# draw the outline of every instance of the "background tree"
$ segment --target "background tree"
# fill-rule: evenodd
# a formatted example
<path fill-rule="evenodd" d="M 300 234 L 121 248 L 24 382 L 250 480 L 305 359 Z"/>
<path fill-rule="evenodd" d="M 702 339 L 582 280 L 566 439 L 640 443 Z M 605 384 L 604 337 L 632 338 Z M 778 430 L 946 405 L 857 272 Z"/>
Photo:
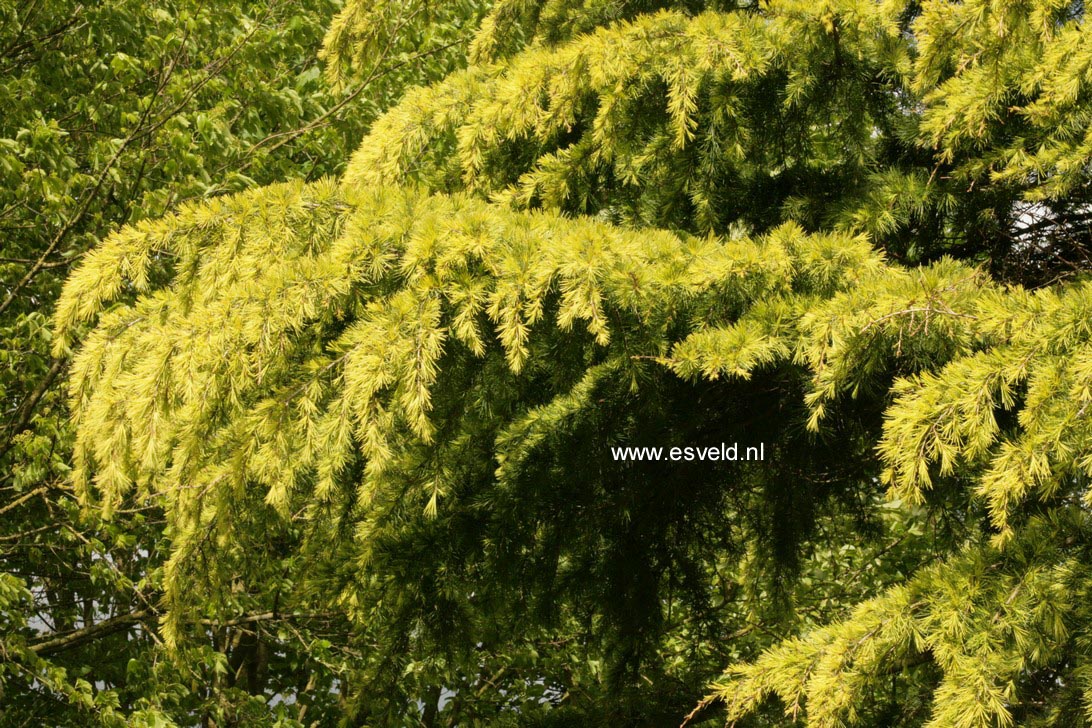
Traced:
<path fill-rule="evenodd" d="M 62 395 L 69 358 L 50 356 L 49 318 L 63 279 L 94 242 L 127 223 L 160 216 L 175 205 L 292 177 L 315 179 L 338 171 L 370 120 L 408 85 L 442 75 L 456 67 L 466 51 L 461 21 L 474 18 L 475 5 L 463 5 L 464 15 L 437 22 L 412 9 L 388 19 L 405 32 L 371 54 L 355 79 L 335 93 L 325 81 L 317 50 L 339 4 L 331 2 L 68 2 L 0 2 L 0 333 L 0 615 L 0 723 L 7 725 L 87 725 L 92 719 L 146 721 L 241 712 L 249 723 L 281 714 L 302 717 L 302 706 L 272 708 L 250 697 L 262 684 L 298 683 L 307 660 L 335 660 L 307 644 L 306 656 L 262 654 L 252 646 L 254 627 L 280 629 L 280 617 L 249 616 L 230 625 L 208 624 L 207 640 L 185 663 L 164 664 L 155 635 L 162 562 L 170 547 L 162 534 L 163 511 L 156 503 L 121 509 L 109 523 L 79 509 L 69 485 L 72 433 Z"/>
<path fill-rule="evenodd" d="M 134 505 L 163 507 L 163 653 L 181 661 L 209 639 L 207 628 L 270 613 L 310 631 L 332 618 L 342 660 L 327 667 L 346 723 L 666 724 L 670 721 L 942 726 L 1083 725 L 1090 717 L 1087 591 L 1088 534 L 1087 235 L 1089 55 L 1083 4 L 1047 2 L 803 3 L 737 4 L 516 1 L 494 3 L 471 42 L 469 67 L 407 94 L 372 126 L 340 180 L 276 185 L 195 205 L 123 229 L 82 261 L 57 305 L 55 352 L 79 345 L 69 386 L 75 420 L 74 489 L 106 519 Z M 333 81 L 348 76 L 388 34 L 390 6 L 349 5 L 328 36 Z M 707 443 L 765 441 L 769 462 L 618 462 L 612 445 Z M 283 650 L 274 634 L 255 634 L 252 649 Z M 309 691 L 282 687 L 278 698 L 309 702 Z"/>

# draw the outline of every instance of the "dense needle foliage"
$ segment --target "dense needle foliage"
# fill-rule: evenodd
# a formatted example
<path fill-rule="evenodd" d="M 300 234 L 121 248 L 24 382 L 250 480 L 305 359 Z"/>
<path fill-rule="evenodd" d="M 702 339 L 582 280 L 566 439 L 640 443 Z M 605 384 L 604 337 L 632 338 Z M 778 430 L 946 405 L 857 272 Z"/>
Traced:
<path fill-rule="evenodd" d="M 152 636 L 157 669 L 184 671 L 214 687 L 203 702 L 169 696 L 166 686 L 127 696 L 123 679 L 101 675 L 85 691 L 98 719 L 144 714 L 180 724 L 583 725 L 1076 726 L 1092 723 L 1092 490 L 1092 284 L 1089 280 L 1092 52 L 1083 3 L 1057 0 L 676 2 L 573 0 L 498 0 L 491 5 L 348 2 L 326 34 L 327 83 L 357 84 L 381 49 L 474 28 L 465 67 L 409 91 L 374 121 L 341 175 L 279 183 L 183 205 L 116 230 L 75 267 L 56 306 L 51 341 L 55 357 L 73 356 L 67 381 L 74 432 L 71 488 L 90 518 L 109 524 L 147 508 L 164 518 L 144 535 L 161 556 L 129 609 L 109 615 L 127 642 Z M 764 443 L 765 461 L 621 461 L 616 446 L 714 446 Z M 8 649 L 33 670 L 26 640 Z"/>

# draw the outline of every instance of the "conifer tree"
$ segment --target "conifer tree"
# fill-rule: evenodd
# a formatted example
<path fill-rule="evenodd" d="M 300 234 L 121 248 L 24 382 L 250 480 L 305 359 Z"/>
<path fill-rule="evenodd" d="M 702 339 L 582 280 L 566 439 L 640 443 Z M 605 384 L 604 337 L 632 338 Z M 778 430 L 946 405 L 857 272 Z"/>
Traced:
<path fill-rule="evenodd" d="M 366 724 L 698 724 L 857 726 L 1082 726 L 1092 721 L 1089 589 L 1092 293 L 1087 277 L 1091 56 L 1082 3 L 1036 0 L 770 2 L 766 4 L 499 0 L 480 21 L 466 68 L 410 92 L 371 127 L 342 177 L 274 185 L 197 204 L 122 229 L 89 254 L 67 283 L 55 312 L 55 352 L 75 351 L 69 388 L 77 433 L 73 482 L 84 503 L 107 518 L 130 503 L 161 503 L 167 516 L 162 639 L 175 660 L 199 643 L 207 620 L 223 624 L 256 605 L 296 615 L 337 613 L 348 659 L 336 671 L 345 721 Z M 419 5 L 350 3 L 326 38 L 334 81 L 389 38 L 388 14 Z M 764 442 L 767 461 L 623 461 L 612 447 L 695 445 Z"/>

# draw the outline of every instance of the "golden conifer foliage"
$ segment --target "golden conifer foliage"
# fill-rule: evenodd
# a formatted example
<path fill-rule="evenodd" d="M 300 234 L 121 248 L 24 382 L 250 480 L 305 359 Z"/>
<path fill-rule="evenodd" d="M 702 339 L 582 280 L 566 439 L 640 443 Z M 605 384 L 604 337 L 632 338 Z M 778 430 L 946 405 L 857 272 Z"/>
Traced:
<path fill-rule="evenodd" d="M 445 54 L 449 48 L 465 45 L 473 33 L 475 22 L 484 10 L 483 4 L 477 0 L 452 0 L 440 3 L 432 3 L 425 0 L 349 0 L 333 19 L 327 31 L 320 56 L 326 63 L 326 79 L 335 87 L 340 87 L 356 76 L 374 80 L 377 76 L 376 59 L 418 53 Z"/>
<path fill-rule="evenodd" d="M 425 651 L 432 689 L 463 679 L 464 692 L 519 689 L 546 681 L 539 653 L 579 642 L 588 653 L 550 653 L 552 673 L 613 698 L 643 681 L 692 705 L 708 662 L 734 663 L 709 697 L 733 722 L 784 715 L 811 725 L 1077 726 L 1092 713 L 1089 509 L 1092 505 L 1092 286 L 1084 276 L 1038 288 L 1061 258 L 1085 250 L 1090 158 L 1090 48 L 1081 6 L 1052 0 L 778 1 L 734 10 L 569 0 L 501 0 L 484 16 L 467 68 L 410 93 L 375 124 L 340 180 L 278 185 L 200 204 L 118 231 L 86 258 L 67 283 L 56 313 L 56 351 L 76 347 L 70 389 L 78 434 L 74 480 L 83 499 L 108 514 L 133 493 L 166 504 L 173 553 L 167 568 L 167 643 L 184 645 L 186 620 L 238 580 L 261 529 L 295 529 L 308 596 L 337 604 L 354 624 L 375 630 L 367 680 L 379 680 L 407 641 Z M 730 465 L 720 472 L 607 459 L 607 446 L 680 436 L 768 436 L 777 461 Z M 348 3 L 325 46 L 335 80 L 430 3 Z M 481 684 L 479 657 L 508 629 L 532 645 L 528 668 L 507 687 Z M 794 599 L 811 606 L 791 619 L 763 618 Z M 1007 282 L 997 279 L 1019 254 L 1032 260 Z M 527 602 L 546 615 L 540 623 L 513 616 Z M 871 555 L 851 538 L 875 539 L 895 536 Z"/>
<path fill-rule="evenodd" d="M 85 468 L 96 463 L 95 488 L 109 508 L 129 487 L 150 487 L 172 494 L 206 468 L 219 436 L 258 435 L 251 446 L 264 455 L 231 476 L 240 483 L 252 477 L 270 488 L 269 502 L 280 503 L 291 480 L 272 482 L 264 473 L 290 473 L 339 458 L 350 443 L 333 435 L 352 427 L 372 472 L 381 473 L 392 455 L 392 437 L 408 435 L 428 444 L 436 431 L 429 418 L 431 392 L 445 347 L 460 346 L 479 358 L 498 344 L 510 369 L 517 375 L 526 364 L 534 327 L 551 324 L 564 332 L 583 327 L 600 350 L 609 351 L 616 331 L 651 329 L 634 349 L 620 343 L 617 357 L 661 356 L 671 342 L 652 335 L 668 316 L 701 328 L 710 322 L 705 311 L 730 310 L 776 294 L 816 295 L 841 290 L 882 263 L 863 241 L 834 236 L 809 236 L 790 226 L 758 240 L 717 241 L 654 231 L 625 231 L 594 220 L 512 212 L 461 196 L 443 197 L 385 187 L 363 192 L 327 181 L 308 186 L 290 183 L 185 208 L 169 217 L 125 229 L 92 253 L 68 282 L 58 307 L 57 350 L 63 350 L 80 324 L 94 321 L 95 329 L 82 340 L 71 384 L 75 417 L 82 427 L 78 453 Z M 223 419 L 219 399 L 225 398 L 240 419 Z M 290 431 L 267 435 L 279 424 L 292 423 Z M 217 465 L 201 477 L 220 478 Z"/>
<path fill-rule="evenodd" d="M 323 503 L 338 488 L 353 487 L 364 504 L 397 487 L 407 470 L 423 469 L 411 445 L 449 447 L 455 432 L 439 443 L 431 405 L 446 350 L 460 348 L 477 358 L 495 349 L 515 375 L 525 368 L 537 327 L 587 331 L 594 348 L 631 370 L 641 358 L 666 354 L 665 325 L 703 326 L 711 320 L 704 312 L 737 308 L 768 295 L 839 290 L 880 261 L 861 240 L 807 235 L 791 227 L 761 240 L 720 241 L 617 229 L 601 222 L 513 212 L 460 196 L 449 198 L 385 187 L 363 192 L 328 181 L 309 186 L 293 183 L 217 200 L 121 231 L 92 253 L 67 284 L 58 307 L 58 350 L 67 344 L 79 323 L 94 321 L 72 366 L 72 409 L 77 422 L 76 485 L 83 497 L 109 513 L 132 488 L 167 499 L 179 550 L 228 510 L 241 489 L 262 488 L 267 505 L 286 518 L 300 494 Z M 442 466 L 425 478 L 431 513 L 444 490 Z M 367 463 L 359 482 L 344 482 L 344 466 L 359 455 Z"/>

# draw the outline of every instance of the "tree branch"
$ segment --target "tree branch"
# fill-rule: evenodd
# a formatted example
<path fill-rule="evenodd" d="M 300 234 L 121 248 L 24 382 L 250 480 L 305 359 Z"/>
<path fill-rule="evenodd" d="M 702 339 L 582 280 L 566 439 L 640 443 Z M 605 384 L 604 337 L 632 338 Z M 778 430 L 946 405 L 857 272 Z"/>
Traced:
<path fill-rule="evenodd" d="M 150 608 L 111 617 L 91 625 L 70 631 L 60 635 L 54 635 L 29 645 L 29 650 L 41 656 L 50 655 L 79 646 L 87 642 L 116 633 L 144 620 L 159 616 Z M 312 618 L 328 616 L 321 613 L 288 614 L 269 612 L 262 612 L 227 620 L 201 619 L 196 622 L 205 626 L 234 627 L 279 619 Z"/>
<path fill-rule="evenodd" d="M 32 419 L 35 408 L 67 363 L 67 359 L 62 357 L 54 360 L 54 361 L 47 373 L 19 408 L 15 421 L 8 427 L 3 444 L 0 448 L 0 460 L 8 453 L 14 445 L 14 440 L 16 436 L 26 429 Z"/>
<path fill-rule="evenodd" d="M 151 615 L 147 609 L 113 617 L 50 639 L 31 644 L 28 648 L 37 655 L 46 656 L 72 648 L 89 641 L 121 631 Z"/>

